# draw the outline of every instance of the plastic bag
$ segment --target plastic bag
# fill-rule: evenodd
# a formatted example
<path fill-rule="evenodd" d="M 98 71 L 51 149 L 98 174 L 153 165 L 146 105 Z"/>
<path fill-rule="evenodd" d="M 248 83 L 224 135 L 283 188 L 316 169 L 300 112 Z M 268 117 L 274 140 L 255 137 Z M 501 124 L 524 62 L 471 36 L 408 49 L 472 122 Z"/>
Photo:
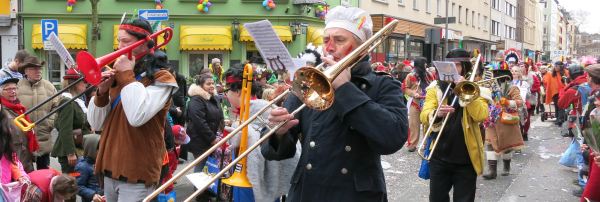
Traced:
<path fill-rule="evenodd" d="M 213 176 L 219 173 L 221 170 L 219 166 L 219 162 L 215 155 L 212 155 L 207 158 L 206 167 L 206 173 L 211 176 Z M 220 180 L 216 180 L 207 190 L 208 190 L 214 194 L 217 194 L 218 192 L 218 186 L 216 185 L 220 184 Z"/>
<path fill-rule="evenodd" d="M 25 184 L 18 182 L 10 182 L 12 183 L 5 184 L 1 184 L 2 194 L 6 202 L 7 201 L 20 201 L 21 199 L 21 193 L 22 189 Z"/>
<path fill-rule="evenodd" d="M 172 202 L 176 201 L 176 191 L 174 190 L 168 193 L 169 194 L 160 193 L 158 197 L 158 202 Z"/>
<path fill-rule="evenodd" d="M 574 138 L 569 146 L 566 150 L 562 155 L 559 161 L 560 164 L 564 166 L 571 167 L 576 167 L 577 165 L 577 156 L 581 154 L 580 150 L 580 146 L 576 139 Z"/>
<path fill-rule="evenodd" d="M 423 159 L 419 170 L 418 177 L 426 180 L 430 179 L 429 165 L 429 161 L 425 159 Z M 427 140 L 424 152 L 424 156 L 427 157 L 429 156 L 430 150 L 429 150 L 431 142 L 431 137 L 430 135 L 427 139 Z"/>

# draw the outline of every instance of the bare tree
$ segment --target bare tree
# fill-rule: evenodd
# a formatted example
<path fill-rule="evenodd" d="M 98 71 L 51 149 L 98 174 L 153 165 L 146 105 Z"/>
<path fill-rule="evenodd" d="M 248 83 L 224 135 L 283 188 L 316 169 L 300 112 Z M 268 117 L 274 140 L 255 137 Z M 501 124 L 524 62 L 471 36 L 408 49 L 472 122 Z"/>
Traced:
<path fill-rule="evenodd" d="M 98 11 L 97 7 L 98 3 L 99 0 L 90 0 L 91 6 L 91 15 L 92 21 L 91 19 L 92 29 L 92 36 L 89 49 L 88 50 L 91 54 L 95 56 L 96 54 L 97 41 L 98 41 L 100 37 L 100 33 L 98 19 Z"/>
<path fill-rule="evenodd" d="M 585 24 L 587 20 L 589 15 L 590 15 L 590 12 L 588 11 L 583 10 L 579 9 L 580 10 L 575 10 L 570 12 L 570 16 L 574 21 L 575 19 L 575 25 L 579 27 L 581 25 Z"/>

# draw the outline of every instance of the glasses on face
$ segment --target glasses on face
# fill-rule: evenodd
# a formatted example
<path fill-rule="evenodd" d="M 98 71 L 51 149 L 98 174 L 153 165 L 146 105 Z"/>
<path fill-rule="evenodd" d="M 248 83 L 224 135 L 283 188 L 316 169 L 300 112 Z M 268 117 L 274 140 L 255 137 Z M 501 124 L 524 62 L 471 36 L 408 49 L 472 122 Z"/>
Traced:
<path fill-rule="evenodd" d="M 3 91 L 10 92 L 15 92 L 19 89 L 15 87 L 16 88 L 4 88 Z"/>

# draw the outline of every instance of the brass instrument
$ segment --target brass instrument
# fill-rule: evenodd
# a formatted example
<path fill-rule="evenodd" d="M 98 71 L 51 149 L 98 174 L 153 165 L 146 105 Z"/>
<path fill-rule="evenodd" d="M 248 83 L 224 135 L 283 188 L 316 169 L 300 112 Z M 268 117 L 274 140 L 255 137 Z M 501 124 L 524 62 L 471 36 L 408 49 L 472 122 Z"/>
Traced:
<path fill-rule="evenodd" d="M 480 96 L 480 89 L 478 85 L 474 80 L 477 72 L 477 67 L 481 58 L 481 54 L 477 55 L 477 56 L 473 70 L 468 81 L 463 81 L 457 84 L 455 88 L 453 89 L 456 96 L 455 96 L 450 105 L 450 107 L 454 105 L 458 98 L 460 103 L 465 105 L 476 99 Z M 423 139 L 419 145 L 418 154 L 421 158 L 426 160 L 430 160 L 434 153 L 439 139 L 442 135 L 443 130 L 449 118 L 450 113 L 446 114 L 444 118 L 441 126 L 438 132 L 435 141 L 431 141 L 431 146 L 429 149 L 430 151 L 428 155 L 425 154 L 425 148 L 427 143 L 427 139 L 432 135 L 433 129 L 434 121 L 437 117 L 437 115 L 442 104 L 440 102 L 437 108 L 434 113 L 432 118 L 429 122 L 429 127 L 428 127 Z M 439 99 L 443 101 L 447 96 L 450 89 L 450 85 L 448 85 L 441 99 Z"/>
<path fill-rule="evenodd" d="M 268 105 L 261 109 L 237 127 L 228 135 L 215 144 L 199 157 L 176 174 L 169 180 L 163 184 L 142 201 L 149 202 L 154 198 L 204 159 L 211 155 L 215 150 L 228 141 L 234 136 L 255 120 L 260 121 L 268 130 L 255 144 L 248 146 L 247 150 L 240 154 L 219 172 L 208 180 L 201 183 L 203 186 L 199 188 L 184 201 L 190 202 L 195 196 L 201 193 L 213 183 L 255 149 L 262 143 L 267 140 L 280 128 L 288 122 L 281 122 L 274 126 L 269 126 L 265 120 L 260 116 L 283 99 L 291 92 L 305 103 L 290 113 L 294 115 L 307 106 L 317 110 L 324 110 L 330 107 L 334 100 L 334 92 L 332 84 L 333 80 L 345 69 L 354 67 L 358 62 L 387 38 L 399 22 L 398 20 L 393 20 L 354 50 L 335 64 L 322 71 L 323 64 L 316 67 L 303 67 L 296 71 L 292 87 L 292 90 L 287 90 L 268 103 Z"/>
<path fill-rule="evenodd" d="M 65 87 L 54 95 L 41 102 L 41 103 L 31 108 L 24 113 L 15 118 L 13 121 L 17 127 L 24 131 L 29 131 L 38 124 L 60 110 L 65 106 L 75 100 L 84 95 L 94 87 L 98 85 L 103 81 L 101 73 L 103 68 L 114 61 L 119 57 L 126 54 L 130 58 L 134 57 L 132 51 L 136 48 L 144 44 L 150 40 L 157 41 L 159 35 L 163 35 L 164 41 L 151 48 L 147 51 L 139 54 L 135 56 L 135 59 L 138 59 L 149 53 L 153 53 L 153 51 L 162 47 L 168 44 L 173 36 L 173 29 L 168 27 L 155 33 L 128 46 L 106 55 L 99 58 L 96 58 L 86 51 L 80 51 L 77 55 L 76 60 L 77 66 L 77 70 L 80 75 L 79 79 Z M 92 85 L 86 89 L 83 93 L 75 96 L 68 101 L 55 108 L 43 117 L 33 123 L 29 122 L 25 117 L 26 116 L 63 93 L 69 90 L 70 88 L 83 80 Z"/>

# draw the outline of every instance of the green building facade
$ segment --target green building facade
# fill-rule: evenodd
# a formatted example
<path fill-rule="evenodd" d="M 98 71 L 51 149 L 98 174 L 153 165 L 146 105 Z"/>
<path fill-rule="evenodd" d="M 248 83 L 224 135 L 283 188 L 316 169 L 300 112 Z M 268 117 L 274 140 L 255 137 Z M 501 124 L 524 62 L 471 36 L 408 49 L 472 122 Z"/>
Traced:
<path fill-rule="evenodd" d="M 169 21 L 159 22 L 162 27 L 168 26 L 174 29 L 174 36 L 165 49 L 173 66 L 182 74 L 186 76 L 193 76 L 202 68 L 207 68 L 212 58 L 220 58 L 225 68 L 234 63 L 243 62 L 250 58 L 260 57 L 248 32 L 243 29 L 243 24 L 267 19 L 272 23 L 278 35 L 293 57 L 303 51 L 308 43 L 318 44 L 323 42 L 320 38 L 323 26 L 323 20 L 316 16 L 317 4 L 299 4 L 298 0 L 275 0 L 276 8 L 269 10 L 262 6 L 262 0 L 211 0 L 212 5 L 207 14 L 197 10 L 198 0 L 163 0 L 164 9 L 169 9 Z M 67 12 L 67 0 L 27 0 L 22 3 L 22 11 L 19 15 L 22 21 L 22 47 L 35 54 L 47 62 L 48 70 L 43 72 L 45 77 L 54 83 L 58 84 L 65 72 L 65 67 L 59 56 L 53 51 L 44 51 L 41 36 L 40 20 L 45 19 L 57 19 L 59 23 L 59 37 L 73 56 L 80 51 L 87 50 L 92 39 L 91 12 L 90 0 L 78 0 L 71 12 Z M 99 34 L 96 51 L 96 57 L 102 56 L 112 52 L 117 48 L 116 34 L 122 15 L 126 12 L 128 17 L 132 17 L 140 9 L 156 9 L 156 4 L 154 0 L 99 0 L 98 6 Z M 325 0 L 330 9 L 339 4 L 357 5 L 359 0 Z"/>

